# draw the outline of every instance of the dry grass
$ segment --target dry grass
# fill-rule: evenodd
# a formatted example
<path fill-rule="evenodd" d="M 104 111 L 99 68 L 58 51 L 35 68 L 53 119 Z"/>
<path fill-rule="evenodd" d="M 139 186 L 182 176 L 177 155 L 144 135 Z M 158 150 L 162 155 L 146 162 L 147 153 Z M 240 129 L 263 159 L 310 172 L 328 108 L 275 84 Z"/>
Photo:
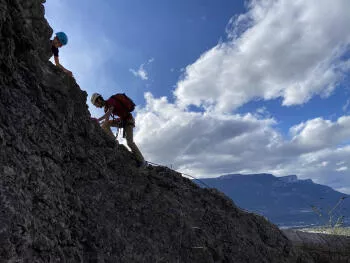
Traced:
<path fill-rule="evenodd" d="M 313 233 L 320 233 L 336 235 L 350 236 L 350 227 L 316 227 L 314 228 L 308 228 L 298 229 L 301 231 Z"/>

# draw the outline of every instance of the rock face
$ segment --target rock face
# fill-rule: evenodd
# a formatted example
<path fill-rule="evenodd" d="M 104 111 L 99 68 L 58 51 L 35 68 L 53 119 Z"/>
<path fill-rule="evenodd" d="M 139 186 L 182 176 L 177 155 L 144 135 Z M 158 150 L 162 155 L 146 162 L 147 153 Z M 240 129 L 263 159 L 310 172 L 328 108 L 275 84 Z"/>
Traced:
<path fill-rule="evenodd" d="M 202 189 L 176 172 L 164 167 L 151 167 L 141 170 L 137 168 L 131 154 L 122 146 L 117 148 L 113 140 L 106 136 L 97 124 L 90 121 L 90 115 L 86 104 L 87 94 L 70 78 L 49 62 L 51 29 L 44 18 L 44 8 L 41 0 L 0 0 L 0 199 L 0 262 L 219 262 L 313 262 L 309 256 L 292 247 L 291 242 L 274 226 L 261 217 L 241 211 L 225 196 L 213 189 Z"/>
<path fill-rule="evenodd" d="M 337 262 L 338 263 L 346 263 L 350 262 L 350 237 L 346 236 L 332 235 L 316 233 L 308 233 L 289 229 L 291 230 L 285 230 L 283 231 L 286 235 L 293 243 L 297 247 L 301 248 L 312 256 L 317 263 Z"/>

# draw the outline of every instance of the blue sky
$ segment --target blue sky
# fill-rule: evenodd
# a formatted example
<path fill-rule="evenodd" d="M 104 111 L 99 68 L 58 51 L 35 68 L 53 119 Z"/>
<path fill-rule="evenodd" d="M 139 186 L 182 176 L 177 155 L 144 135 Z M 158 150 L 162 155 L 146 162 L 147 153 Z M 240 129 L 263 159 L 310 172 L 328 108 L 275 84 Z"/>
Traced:
<path fill-rule="evenodd" d="M 47 19 L 54 31 L 65 31 L 69 37 L 69 44 L 60 50 L 61 63 L 72 71 L 80 87 L 90 95 L 94 92 L 100 92 L 106 97 L 121 91 L 131 96 L 138 106 L 135 116 L 137 124 L 135 138 L 146 158 L 151 161 L 168 165 L 197 177 L 210 177 L 228 173 L 248 173 L 269 172 L 279 176 L 295 174 L 302 178 L 308 178 L 350 194 L 350 107 L 349 84 L 350 16 L 349 12 L 350 4 L 349 0 L 336 0 L 330 6 L 328 0 L 311 0 L 304 3 L 279 0 L 229 1 L 190 0 L 167 1 L 155 0 L 150 1 L 122 0 L 88 1 L 50 0 L 45 5 Z M 92 116 L 103 114 L 87 101 Z"/>
<path fill-rule="evenodd" d="M 225 28 L 229 20 L 235 12 L 243 8 L 242 3 L 238 4 L 228 0 L 223 0 L 222 5 L 218 5 L 213 1 L 163 1 L 158 0 L 148 1 L 73 1 L 58 1 L 52 0 L 45 4 L 47 18 L 54 31 L 63 30 L 69 35 L 70 45 L 62 49 L 62 59 L 70 59 L 63 56 L 65 48 L 74 53 L 78 45 L 77 38 L 88 37 L 83 42 L 91 42 L 92 49 L 99 49 L 104 52 L 104 71 L 117 86 L 125 88 L 140 105 L 144 104 L 143 91 L 150 91 L 157 96 L 168 96 L 171 90 L 181 75 L 181 69 L 192 63 L 205 51 L 216 45 L 221 38 L 225 38 Z M 137 71 L 143 63 L 149 79 L 145 81 L 130 74 L 130 69 Z M 104 40 L 111 42 L 102 50 L 99 45 Z M 110 89 L 101 85 L 97 89 L 106 89 L 108 94 Z M 153 57 L 154 62 L 146 64 Z M 91 89 L 85 86 L 81 88 Z"/>

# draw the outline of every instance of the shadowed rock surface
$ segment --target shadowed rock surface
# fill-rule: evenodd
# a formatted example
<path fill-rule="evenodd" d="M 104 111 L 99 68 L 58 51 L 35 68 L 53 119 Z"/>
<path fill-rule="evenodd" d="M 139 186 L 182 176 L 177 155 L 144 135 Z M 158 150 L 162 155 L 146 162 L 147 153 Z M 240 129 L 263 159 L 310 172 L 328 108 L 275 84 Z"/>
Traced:
<path fill-rule="evenodd" d="M 48 61 L 51 55 L 49 41 L 52 31 L 44 17 L 43 0 L 0 0 L 0 199 L 0 262 L 220 262 L 313 262 L 310 256 L 292 247 L 291 242 L 274 226 L 261 217 L 241 211 L 226 197 L 213 189 L 202 189 L 176 172 L 164 167 L 150 167 L 143 170 L 137 169 L 130 153 L 122 146 L 117 149 L 114 141 L 107 137 L 97 124 L 90 121 L 90 115 L 86 104 L 87 94 L 70 78 Z"/>
<path fill-rule="evenodd" d="M 295 246 L 300 248 L 311 255 L 317 263 L 329 263 L 333 262 L 342 263 L 350 263 L 350 237 L 346 236 L 324 234 L 318 233 L 310 233 L 294 230 L 284 230 L 284 232 L 288 238 L 292 241 Z"/>

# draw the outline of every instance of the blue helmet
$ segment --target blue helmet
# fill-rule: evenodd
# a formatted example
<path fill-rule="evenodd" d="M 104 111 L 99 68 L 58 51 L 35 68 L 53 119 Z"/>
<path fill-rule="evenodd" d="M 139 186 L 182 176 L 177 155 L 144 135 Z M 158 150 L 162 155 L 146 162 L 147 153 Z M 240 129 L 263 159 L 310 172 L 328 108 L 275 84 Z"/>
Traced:
<path fill-rule="evenodd" d="M 57 32 L 56 35 L 58 39 L 61 43 L 62 45 L 66 45 L 68 43 L 68 39 L 67 35 L 63 32 Z"/>

